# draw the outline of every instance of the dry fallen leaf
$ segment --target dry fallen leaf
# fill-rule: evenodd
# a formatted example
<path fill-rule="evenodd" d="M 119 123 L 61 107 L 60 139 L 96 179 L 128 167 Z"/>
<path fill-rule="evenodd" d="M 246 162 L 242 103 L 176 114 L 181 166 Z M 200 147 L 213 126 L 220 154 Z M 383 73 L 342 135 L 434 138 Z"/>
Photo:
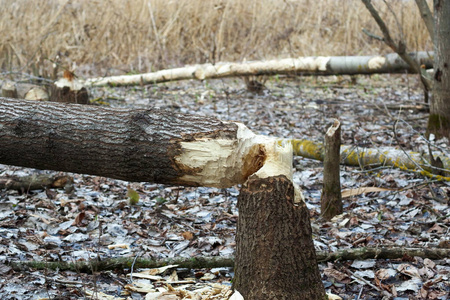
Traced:
<path fill-rule="evenodd" d="M 188 231 L 184 232 L 183 231 L 182 235 L 185 240 L 192 240 L 194 236 L 194 234 L 192 232 Z"/>

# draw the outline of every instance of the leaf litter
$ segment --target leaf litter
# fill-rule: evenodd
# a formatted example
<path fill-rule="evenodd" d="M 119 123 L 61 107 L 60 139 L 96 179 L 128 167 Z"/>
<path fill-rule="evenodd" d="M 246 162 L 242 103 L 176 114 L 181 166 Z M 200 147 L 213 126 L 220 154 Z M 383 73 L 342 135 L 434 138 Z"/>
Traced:
<path fill-rule="evenodd" d="M 7 264 L 12 261 L 72 262 L 79 261 L 92 262 L 114 258 L 143 258 L 156 259 L 204 257 L 231 257 L 235 250 L 235 229 L 238 216 L 236 204 L 239 187 L 227 189 L 173 187 L 144 182 L 134 183 L 89 175 L 69 174 L 74 179 L 74 190 L 68 192 L 63 189 L 35 190 L 25 194 L 9 190 L 0 191 L 0 295 L 4 299 L 226 299 L 243 299 L 239 294 L 231 292 L 232 268 L 188 269 L 174 265 L 152 269 L 91 270 L 91 274 L 77 271 L 26 268 L 16 272 Z M 201 82 L 188 81 L 129 88 L 91 88 L 92 98 L 101 98 L 110 105 L 133 108 L 161 107 L 179 112 L 215 116 L 223 120 L 236 120 L 244 123 L 255 132 L 285 138 L 304 138 L 320 142 L 333 117 L 339 117 L 343 128 L 343 144 L 374 148 L 384 146 L 427 153 L 428 143 L 423 135 L 428 115 L 422 109 L 422 93 L 415 77 L 404 75 L 357 77 L 357 84 L 348 76 L 320 78 L 271 78 L 265 83 L 266 88 L 260 95 L 248 92 L 243 81 L 236 79 L 224 79 Z M 414 173 L 388 168 L 340 167 L 345 213 L 328 222 L 320 219 L 320 199 L 322 179 L 322 163 L 295 156 L 294 181 L 302 187 L 310 212 L 316 251 L 332 251 L 365 247 L 450 248 L 450 211 L 448 207 L 450 184 L 429 179 Z M 446 299 L 449 295 L 450 258 L 432 259 L 405 255 L 400 259 L 361 258 L 351 261 L 331 261 L 319 264 L 326 291 L 344 299 Z M 0 165 L 0 176 L 21 176 L 54 172 Z M 450 143 L 446 140 L 432 141 L 434 148 L 448 154 Z"/>

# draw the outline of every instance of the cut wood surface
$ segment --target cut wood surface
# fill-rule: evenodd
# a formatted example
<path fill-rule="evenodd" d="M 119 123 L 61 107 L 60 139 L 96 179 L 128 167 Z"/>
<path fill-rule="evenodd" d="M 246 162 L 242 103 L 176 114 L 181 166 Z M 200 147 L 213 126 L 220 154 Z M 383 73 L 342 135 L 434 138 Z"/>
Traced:
<path fill-rule="evenodd" d="M 12 81 L 2 81 L 2 96 L 9 98 L 17 98 L 21 99 L 41 101 L 45 101 L 49 100 L 49 95 L 45 87 L 33 84 L 23 83 L 16 83 Z"/>
<path fill-rule="evenodd" d="M 438 175 L 434 175 L 430 157 L 427 155 L 412 151 L 407 151 L 390 147 L 368 148 L 343 145 L 340 150 L 341 158 L 341 162 L 350 166 L 358 166 L 370 168 L 383 166 L 399 168 L 399 169 L 419 172 L 423 175 L 449 181 L 450 179 L 450 157 L 433 152 L 435 157 L 440 157 L 443 163 L 445 176 Z M 292 142 L 295 155 L 301 156 L 307 158 L 324 161 L 324 144 L 307 140 L 299 140 L 293 139 Z"/>
<path fill-rule="evenodd" d="M 395 53 L 373 56 L 353 56 L 303 57 L 279 59 L 273 60 L 236 63 L 221 62 L 216 64 L 203 64 L 171 69 L 163 70 L 151 73 L 94 78 L 88 79 L 83 83 L 87 86 L 91 85 L 95 86 L 112 85 L 116 86 L 149 84 L 180 80 L 193 79 L 201 80 L 237 76 L 264 75 L 287 74 L 310 75 L 345 75 L 364 74 L 387 73 L 403 73 L 407 72 L 412 73 L 416 72 Z M 432 68 L 434 56 L 433 52 L 418 52 L 409 54 L 413 61 L 428 68 Z"/>

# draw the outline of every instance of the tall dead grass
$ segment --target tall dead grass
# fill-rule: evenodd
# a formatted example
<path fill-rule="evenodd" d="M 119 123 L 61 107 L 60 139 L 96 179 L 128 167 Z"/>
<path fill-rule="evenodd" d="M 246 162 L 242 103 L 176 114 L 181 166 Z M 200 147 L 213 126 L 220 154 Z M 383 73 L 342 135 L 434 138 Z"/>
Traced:
<path fill-rule="evenodd" d="M 296 56 L 331 55 L 364 55 L 390 51 L 380 42 L 369 38 L 360 31 L 365 28 L 376 34 L 380 34 L 378 28 L 361 2 L 357 0 L 136 0 L 51 0 L 41 1 L 19 0 L 0 0 L 0 66 L 2 70 L 33 72 L 44 76 L 49 74 L 53 64 L 57 59 L 63 67 L 71 67 L 75 62 L 79 67 L 79 72 L 86 76 L 108 73 L 111 68 L 125 72 L 142 72 L 194 63 L 252 60 Z M 414 1 L 388 0 L 403 30 L 409 50 L 432 50 L 431 43 Z M 398 38 L 400 34 L 393 15 L 381 1 L 375 1 L 381 14 Z"/>

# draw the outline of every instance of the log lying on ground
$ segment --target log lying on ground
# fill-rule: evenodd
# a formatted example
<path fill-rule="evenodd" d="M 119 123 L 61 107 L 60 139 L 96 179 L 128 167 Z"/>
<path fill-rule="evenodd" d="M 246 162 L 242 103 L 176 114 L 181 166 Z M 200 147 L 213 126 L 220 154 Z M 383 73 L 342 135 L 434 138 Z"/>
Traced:
<path fill-rule="evenodd" d="M 198 269 L 205 268 L 230 267 L 235 267 L 235 257 L 205 257 L 171 258 L 158 260 L 130 257 L 122 257 L 98 260 L 69 262 L 61 261 L 56 262 L 36 261 L 11 261 L 6 263 L 16 271 L 22 271 L 31 269 L 44 270 L 52 270 L 69 271 L 88 273 L 95 271 L 101 271 L 126 269 L 130 269 L 132 265 L 136 271 L 139 268 L 155 268 L 170 265 L 176 265 L 180 268 Z M 364 248 L 345 249 L 334 252 L 320 251 L 316 251 L 317 261 L 322 263 L 330 261 L 360 260 L 369 259 L 396 259 L 408 257 L 417 257 L 433 259 L 445 259 L 450 257 L 450 249 L 442 248 L 397 248 L 399 247 L 389 248 L 379 247 L 375 248 L 363 247 Z"/>
<path fill-rule="evenodd" d="M 2 95 L 3 97 L 24 99 L 28 100 L 45 101 L 49 100 L 49 95 L 45 87 L 33 84 L 23 83 L 16 83 L 12 81 L 4 81 L 2 84 Z"/>
<path fill-rule="evenodd" d="M 39 175 L 34 175 L 19 177 L 15 176 L 5 177 L 0 177 L 0 189 L 17 190 L 23 192 L 27 192 L 33 190 L 49 188 L 65 188 L 69 184 L 73 183 L 73 179 L 69 176 L 65 175 L 57 175 L 41 174 Z"/>
<path fill-rule="evenodd" d="M 215 64 L 206 64 L 189 66 L 178 68 L 157 71 L 152 73 L 94 78 L 86 80 L 84 84 L 94 86 L 113 85 L 117 86 L 149 84 L 180 80 L 193 79 L 201 80 L 237 76 L 264 75 L 287 74 L 310 75 L 349 75 L 364 74 L 387 73 L 411 73 L 415 72 L 395 53 L 390 54 L 375 56 L 345 56 L 323 57 L 303 57 L 272 60 L 237 63 L 229 63 L 223 62 Z M 427 68 L 432 68 L 434 56 L 433 52 L 418 52 L 409 54 L 413 59 Z"/>
<path fill-rule="evenodd" d="M 429 155 L 422 155 L 421 153 L 410 151 L 404 151 L 400 149 L 396 149 L 391 147 L 369 148 L 358 147 L 343 145 L 340 152 L 341 156 L 341 162 L 350 166 L 360 166 L 370 168 L 380 167 L 382 166 L 393 167 L 401 169 L 420 173 L 423 175 L 444 180 L 450 180 L 450 157 L 443 155 L 439 156 L 442 161 L 444 168 L 445 176 L 433 175 L 433 169 Z M 324 144 L 313 142 L 309 140 L 299 140 L 293 139 L 292 141 L 294 154 L 303 157 L 323 161 L 324 157 Z M 435 152 L 434 156 L 438 156 Z"/>
<path fill-rule="evenodd" d="M 79 105 L 29 101 L 0 98 L 0 163 L 42 169 L 73 172 L 96 175 L 131 181 L 143 181 L 188 186 L 202 186 L 229 187 L 243 182 L 263 165 L 268 151 L 275 140 L 267 137 L 255 135 L 243 124 L 231 122 L 223 122 L 214 118 L 174 113 L 157 109 L 131 111 L 122 109 L 103 108 Z"/>

